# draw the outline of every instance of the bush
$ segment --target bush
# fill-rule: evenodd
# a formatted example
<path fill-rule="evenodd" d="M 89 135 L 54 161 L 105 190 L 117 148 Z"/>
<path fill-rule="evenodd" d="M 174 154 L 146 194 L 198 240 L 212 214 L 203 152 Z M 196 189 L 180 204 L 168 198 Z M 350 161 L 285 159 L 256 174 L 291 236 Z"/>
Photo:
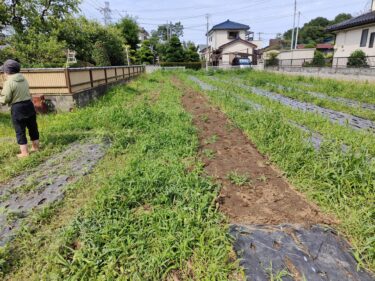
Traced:
<path fill-rule="evenodd" d="M 348 60 L 347 66 L 350 67 L 359 67 L 357 68 L 365 67 L 369 67 L 368 62 L 367 64 L 366 54 L 361 50 L 355 50 L 350 56 Z"/>
<path fill-rule="evenodd" d="M 200 70 L 202 67 L 202 62 L 162 62 L 161 61 L 160 66 L 165 67 L 186 67 L 186 69 Z"/>
<path fill-rule="evenodd" d="M 312 66 L 319 67 L 324 67 L 325 65 L 325 58 L 323 53 L 319 51 L 315 51 L 313 60 L 312 62 Z"/>
<path fill-rule="evenodd" d="M 279 52 L 270 52 L 270 53 L 266 55 L 266 66 L 278 66 L 279 64 L 279 60 L 277 59 L 278 53 Z"/>

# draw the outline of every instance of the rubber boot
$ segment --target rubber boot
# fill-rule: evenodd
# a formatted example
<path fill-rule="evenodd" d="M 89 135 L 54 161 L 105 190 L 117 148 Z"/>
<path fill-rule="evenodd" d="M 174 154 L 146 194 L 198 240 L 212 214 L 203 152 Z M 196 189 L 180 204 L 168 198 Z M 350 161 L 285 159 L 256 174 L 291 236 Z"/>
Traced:
<path fill-rule="evenodd" d="M 27 143 L 26 145 L 20 145 L 20 149 L 21 153 L 16 156 L 19 158 L 24 158 L 29 156 L 28 147 Z"/>
<path fill-rule="evenodd" d="M 39 140 L 34 140 L 36 141 L 32 141 L 32 145 L 31 152 L 35 152 L 39 151 Z"/>

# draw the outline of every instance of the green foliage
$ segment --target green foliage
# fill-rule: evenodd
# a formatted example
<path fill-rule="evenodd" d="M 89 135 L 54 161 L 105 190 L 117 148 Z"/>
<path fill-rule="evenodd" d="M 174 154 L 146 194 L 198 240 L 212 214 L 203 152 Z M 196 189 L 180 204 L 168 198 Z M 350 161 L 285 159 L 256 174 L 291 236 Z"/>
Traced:
<path fill-rule="evenodd" d="M 171 23 L 164 25 L 159 25 L 157 30 L 152 31 L 152 37 L 155 37 L 162 41 L 169 41 L 167 40 L 174 36 L 180 37 L 179 38 L 183 36 L 183 32 L 184 28 L 180 21 L 178 22 L 173 24 Z"/>
<path fill-rule="evenodd" d="M 198 53 L 198 46 L 194 46 L 196 45 L 192 42 L 187 42 L 184 50 L 185 52 L 185 57 L 184 61 L 187 62 L 198 62 L 200 61 L 200 57 Z"/>
<path fill-rule="evenodd" d="M 279 53 L 274 51 L 273 52 L 269 52 L 267 55 L 266 62 L 266 66 L 278 66 L 279 63 L 277 57 Z"/>
<path fill-rule="evenodd" d="M 326 31 L 327 27 L 343 21 L 351 18 L 352 16 L 349 14 L 345 14 L 343 13 L 336 16 L 334 20 L 331 21 L 323 17 L 318 17 L 305 24 L 299 31 L 299 37 L 298 44 L 309 44 L 310 46 L 314 45 L 314 46 L 318 43 L 323 43 L 329 40 L 333 40 L 334 34 Z M 292 36 L 292 29 L 291 29 L 284 33 L 284 39 L 290 41 Z"/>
<path fill-rule="evenodd" d="M 80 2 L 79 0 L 55 0 L 51 1 L 37 0 L 19 0 L 17 1 L 5 0 L 0 2 L 0 26 L 5 26 L 9 25 L 13 27 L 18 34 L 25 32 L 30 28 L 33 28 L 36 32 L 45 31 L 53 26 L 56 20 L 61 20 L 70 15 L 78 12 L 78 6 Z"/>
<path fill-rule="evenodd" d="M 185 58 L 184 51 L 183 47 L 178 37 L 177 36 L 173 36 L 169 42 L 167 44 L 165 52 L 165 61 L 168 62 L 183 62 Z"/>
<path fill-rule="evenodd" d="M 103 42 L 99 41 L 98 41 L 94 44 L 93 57 L 96 66 L 109 66 L 110 64 L 110 62 L 108 54 Z"/>
<path fill-rule="evenodd" d="M 361 50 L 357 50 L 353 52 L 348 59 L 347 66 L 355 68 L 355 67 L 360 68 L 369 67 L 369 66 L 367 62 L 366 53 Z"/>
<path fill-rule="evenodd" d="M 154 54 L 151 48 L 152 48 L 151 43 L 149 40 L 144 40 L 146 41 L 143 41 L 141 46 L 137 51 L 137 57 L 140 64 L 144 64 L 142 63 L 149 64 L 153 64 L 155 59 L 154 56 Z"/>
<path fill-rule="evenodd" d="M 119 30 L 113 26 L 106 27 L 98 23 L 99 22 L 89 20 L 83 17 L 76 18 L 70 17 L 64 21 L 60 22 L 56 31 L 59 41 L 65 41 L 69 49 L 77 51 L 77 59 L 84 62 L 95 64 L 95 61 L 93 57 L 94 47 L 95 43 L 99 41 L 102 42 L 103 46 L 106 50 L 110 61 L 110 65 L 122 65 L 125 63 L 125 59 L 123 45 L 123 39 Z"/>
<path fill-rule="evenodd" d="M 187 69 L 198 70 L 202 68 L 202 63 L 200 62 L 160 62 L 160 66 L 165 67 L 184 67 Z"/>
<path fill-rule="evenodd" d="M 12 37 L 11 42 L 11 54 L 7 53 L 10 57 L 17 58 L 24 67 L 63 67 L 66 60 L 66 42 L 60 42 L 56 36 L 46 33 L 39 32 L 34 29 L 29 29 L 22 34 L 17 34 Z"/>
<path fill-rule="evenodd" d="M 139 40 L 138 34 L 139 32 L 139 27 L 135 19 L 134 19 L 130 17 L 125 17 L 127 18 L 123 18 L 120 22 L 116 24 L 117 28 L 119 28 L 121 35 L 126 43 L 127 44 L 131 46 L 131 49 L 135 50 L 138 48 Z"/>
<path fill-rule="evenodd" d="M 325 58 L 323 53 L 319 51 L 316 51 L 315 50 L 314 55 L 312 62 L 312 66 L 321 67 L 325 66 Z"/>

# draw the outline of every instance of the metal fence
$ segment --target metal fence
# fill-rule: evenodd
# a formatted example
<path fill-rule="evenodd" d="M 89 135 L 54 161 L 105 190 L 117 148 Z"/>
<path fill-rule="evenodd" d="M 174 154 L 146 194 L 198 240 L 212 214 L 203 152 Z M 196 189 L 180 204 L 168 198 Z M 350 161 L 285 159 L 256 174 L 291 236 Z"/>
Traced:
<path fill-rule="evenodd" d="M 79 68 L 31 69 L 23 69 L 21 72 L 29 82 L 31 94 L 58 95 L 69 95 L 94 88 L 100 86 L 126 80 L 145 72 L 145 66 L 134 65 L 136 66 L 122 66 L 100 67 Z M 0 79 L 0 90 L 1 88 L 5 77 L 1 74 Z"/>
<path fill-rule="evenodd" d="M 329 58 L 325 59 L 325 65 L 314 65 L 313 58 L 289 59 L 281 59 L 283 60 L 276 59 L 271 61 L 269 60 L 266 61 L 266 66 L 292 67 L 321 67 L 346 68 L 350 67 L 355 68 L 375 68 L 375 56 L 368 56 L 363 59 L 361 58 L 353 58 L 349 60 L 349 57 L 341 57 Z"/>

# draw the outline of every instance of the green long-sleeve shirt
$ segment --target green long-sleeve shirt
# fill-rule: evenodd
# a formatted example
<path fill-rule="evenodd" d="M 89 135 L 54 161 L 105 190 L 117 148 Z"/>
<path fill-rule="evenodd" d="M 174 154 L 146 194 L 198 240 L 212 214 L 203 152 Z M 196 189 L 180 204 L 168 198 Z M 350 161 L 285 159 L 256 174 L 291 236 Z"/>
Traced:
<path fill-rule="evenodd" d="M 29 85 L 27 81 L 22 74 L 18 73 L 17 74 L 9 75 L 3 85 L 3 89 L 0 94 L 0 102 L 1 104 L 5 104 L 12 105 L 12 104 L 24 101 L 31 100 L 31 96 L 29 90 Z"/>

